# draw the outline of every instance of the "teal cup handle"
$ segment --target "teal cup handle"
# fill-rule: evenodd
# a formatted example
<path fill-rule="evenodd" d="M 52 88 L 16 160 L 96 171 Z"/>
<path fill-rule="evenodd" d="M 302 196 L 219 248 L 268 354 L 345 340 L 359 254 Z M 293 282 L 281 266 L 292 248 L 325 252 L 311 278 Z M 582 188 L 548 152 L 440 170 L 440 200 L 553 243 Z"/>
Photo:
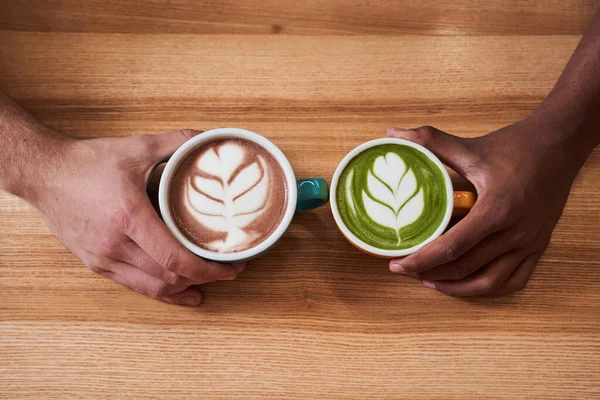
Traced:
<path fill-rule="evenodd" d="M 311 178 L 307 179 L 297 179 L 297 199 L 296 212 L 301 212 L 317 208 L 327 203 L 329 198 L 329 189 L 326 180 L 321 178 Z"/>

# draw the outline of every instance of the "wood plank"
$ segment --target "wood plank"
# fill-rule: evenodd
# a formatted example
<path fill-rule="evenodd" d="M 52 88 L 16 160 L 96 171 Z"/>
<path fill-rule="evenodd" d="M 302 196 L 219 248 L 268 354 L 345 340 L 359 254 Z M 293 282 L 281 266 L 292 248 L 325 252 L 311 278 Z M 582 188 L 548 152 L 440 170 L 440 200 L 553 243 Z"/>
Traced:
<path fill-rule="evenodd" d="M 311 0 L 296 2 L 268 0 L 257 3 L 240 0 L 213 1 L 179 0 L 163 1 L 139 0 L 91 0 L 85 1 L 67 0 L 0 1 L 0 29 L 51 32 L 141 33 L 236 34 L 364 34 L 468 35 L 581 34 L 600 5 L 599 0 L 535 0 L 531 1 L 513 0 L 428 0 L 418 1 L 382 0 L 374 1 L 352 0 Z"/>
<path fill-rule="evenodd" d="M 0 84 L 9 94 L 40 115 L 80 119 L 100 118 L 104 120 L 142 118 L 163 121 L 175 115 L 179 118 L 220 120 L 234 122 L 245 120 L 311 121 L 315 119 L 373 121 L 411 116 L 410 124 L 431 123 L 438 117 L 484 121 L 499 117 L 506 119 L 527 115 L 549 92 L 579 40 L 578 36 L 529 36 L 455 38 L 406 36 L 401 40 L 371 36 L 343 37 L 306 37 L 159 35 L 103 35 L 23 33 L 0 32 L 0 59 L 3 63 Z"/>
<path fill-rule="evenodd" d="M 596 356 L 600 348 L 597 336 L 563 334 L 525 335 L 510 333 L 495 335 L 459 334 L 451 335 L 434 333 L 386 335 L 360 335 L 331 332 L 304 332 L 285 325 L 275 329 L 254 328 L 218 329 L 207 327 L 98 326 L 94 324 L 58 324 L 51 326 L 32 323 L 22 324 L 17 331 L 13 324 L 0 324 L 0 332 L 11 347 L 11 358 L 21 360 L 6 388 L 17 395 L 12 398 L 53 397 L 79 397 L 114 398 L 117 385 L 119 398 L 191 398 L 240 399 L 271 398 L 300 399 L 311 398 L 340 399 L 340 386 L 345 388 L 344 399 L 385 399 L 390 398 L 471 399 L 592 399 L 598 392 L 589 386 L 600 377 L 588 360 Z M 49 369 L 48 359 L 61 359 L 61 363 Z M 20 377 L 33 375 L 39 378 L 34 381 Z M 568 367 L 562 363 L 566 358 L 571 361 Z M 193 311 L 185 310 L 193 319 Z M 143 347 L 138 341 L 145 337 Z"/>

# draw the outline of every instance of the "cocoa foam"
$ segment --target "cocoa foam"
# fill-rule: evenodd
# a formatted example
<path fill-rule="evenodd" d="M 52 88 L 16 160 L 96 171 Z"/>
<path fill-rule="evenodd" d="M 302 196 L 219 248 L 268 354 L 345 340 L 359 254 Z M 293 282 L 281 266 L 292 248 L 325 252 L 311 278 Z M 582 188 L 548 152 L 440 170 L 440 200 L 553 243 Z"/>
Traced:
<path fill-rule="evenodd" d="M 212 251 L 225 253 L 247 250 L 264 241 L 279 225 L 285 212 L 287 201 L 286 179 L 282 168 L 272 155 L 260 145 L 248 140 L 236 138 L 221 138 L 206 142 L 186 155 L 176 170 L 170 184 L 169 193 L 172 214 L 179 229 L 189 240 L 201 247 Z"/>

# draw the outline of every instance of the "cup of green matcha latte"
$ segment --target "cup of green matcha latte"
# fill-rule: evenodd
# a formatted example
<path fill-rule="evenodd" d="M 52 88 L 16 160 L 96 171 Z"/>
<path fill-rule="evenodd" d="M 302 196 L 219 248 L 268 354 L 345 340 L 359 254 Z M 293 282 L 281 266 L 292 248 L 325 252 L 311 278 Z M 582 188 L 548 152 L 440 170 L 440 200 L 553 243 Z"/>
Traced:
<path fill-rule="evenodd" d="M 330 197 L 332 210 L 337 226 L 345 237 L 356 247 L 363 251 L 376 256 L 393 258 L 411 254 L 441 235 L 448 225 L 455 208 L 455 198 L 461 203 L 459 207 L 471 207 L 474 200 L 474 194 L 469 192 L 454 192 L 448 172 L 439 159 L 425 147 L 407 140 L 396 138 L 380 138 L 361 144 L 346 155 L 338 166 L 332 179 Z"/>

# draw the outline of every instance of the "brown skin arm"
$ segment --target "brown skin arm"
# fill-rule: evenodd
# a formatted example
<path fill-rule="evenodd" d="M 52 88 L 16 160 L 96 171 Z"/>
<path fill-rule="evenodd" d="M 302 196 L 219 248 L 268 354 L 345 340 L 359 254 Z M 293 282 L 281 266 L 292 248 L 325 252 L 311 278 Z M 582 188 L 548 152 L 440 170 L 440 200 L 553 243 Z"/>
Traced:
<path fill-rule="evenodd" d="M 243 264 L 233 265 L 208 262 L 197 257 L 188 251 L 174 238 L 155 212 L 146 194 L 146 182 L 154 166 L 172 154 L 184 141 L 200 132 L 189 130 L 181 130 L 158 135 L 143 135 L 120 138 L 105 138 L 86 140 L 75 140 L 48 128 L 28 114 L 7 96 L 0 91 L 0 188 L 26 200 L 38 209 L 60 241 L 92 270 L 149 297 L 176 304 L 197 305 L 201 303 L 201 295 L 197 285 L 211 281 L 234 279 L 244 268 Z"/>
<path fill-rule="evenodd" d="M 590 154 L 600 141 L 600 12 L 597 13 L 551 93 L 530 117 L 484 136 L 468 139 L 451 135 L 431 127 L 423 127 L 409 130 L 392 128 L 387 131 L 389 136 L 406 138 L 422 144 L 438 155 L 442 161 L 473 183 L 478 193 L 477 204 L 465 218 L 440 237 L 410 256 L 390 261 L 390 271 L 409 275 L 420 279 L 427 286 L 452 296 L 504 295 L 519 291 L 525 287 L 539 259 L 546 249 L 565 205 L 574 179 Z"/>

